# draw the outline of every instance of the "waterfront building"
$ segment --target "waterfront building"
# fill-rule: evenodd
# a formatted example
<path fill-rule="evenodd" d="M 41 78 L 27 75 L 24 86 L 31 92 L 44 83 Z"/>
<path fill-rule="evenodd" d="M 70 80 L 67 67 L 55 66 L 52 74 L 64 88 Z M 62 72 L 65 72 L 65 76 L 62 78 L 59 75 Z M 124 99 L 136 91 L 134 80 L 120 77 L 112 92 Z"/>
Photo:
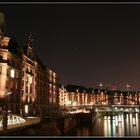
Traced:
<path fill-rule="evenodd" d="M 47 117 L 52 119 L 54 120 L 58 118 L 59 110 L 59 78 L 57 74 L 53 71 L 51 69 L 47 69 L 46 71 L 47 77 L 47 87 L 48 91 L 47 98 L 46 115 Z"/>
<path fill-rule="evenodd" d="M 105 89 L 95 89 L 83 87 L 75 85 L 66 85 L 68 86 L 63 86 L 59 88 L 59 96 L 60 98 L 59 103 L 61 107 L 60 108 L 60 109 L 64 108 L 68 110 L 68 108 L 77 106 L 77 109 L 83 108 L 87 106 L 91 106 L 96 104 L 107 105 L 138 105 L 140 101 L 140 92 L 132 91 L 111 90 Z"/>
<path fill-rule="evenodd" d="M 32 41 L 31 33 L 28 38 L 27 45 L 25 45 L 22 49 L 21 66 L 21 74 L 22 72 L 21 79 L 21 91 L 20 95 L 21 99 L 20 104 L 20 113 L 24 116 L 33 115 L 35 112 L 35 102 L 37 94 L 36 90 L 35 89 L 36 82 L 35 80 L 37 68 L 37 62 L 35 61 L 35 57 L 33 51 Z"/>
<path fill-rule="evenodd" d="M 15 39 L 5 36 L 5 33 L 1 32 L 6 30 L 3 29 L 4 25 L 5 21 L 0 21 L 0 98 L 2 99 L 1 103 L 1 107 L 0 109 L 2 112 L 2 108 L 6 103 L 8 112 L 14 113 L 15 114 L 19 114 L 26 117 L 27 116 L 38 116 L 42 117 L 42 118 L 46 116 L 49 117 L 48 113 L 55 117 L 57 116 L 59 108 L 59 90 L 58 86 L 59 80 L 57 75 L 54 71 L 49 68 L 46 67 L 41 61 L 38 56 L 36 56 L 33 52 L 33 39 L 31 34 L 29 35 L 25 46 L 19 46 Z"/>
<path fill-rule="evenodd" d="M 6 38 L 2 32 L 0 32 L 0 98 L 5 100 L 3 101 L 6 102 L 8 107 L 9 112 L 10 111 L 12 110 L 13 113 L 19 113 L 19 106 L 20 100 L 19 102 L 20 94 L 20 85 L 21 67 L 21 55 L 18 49 L 18 47 L 17 43 L 14 39 L 7 37 Z"/>

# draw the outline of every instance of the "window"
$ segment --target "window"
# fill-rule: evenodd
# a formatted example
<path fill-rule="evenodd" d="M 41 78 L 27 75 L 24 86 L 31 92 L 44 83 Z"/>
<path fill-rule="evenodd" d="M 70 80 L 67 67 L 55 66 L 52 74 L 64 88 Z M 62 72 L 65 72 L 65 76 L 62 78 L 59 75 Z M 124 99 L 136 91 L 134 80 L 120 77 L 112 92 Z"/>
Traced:
<path fill-rule="evenodd" d="M 32 77 L 29 77 L 29 81 L 31 85 L 32 83 Z"/>
<path fill-rule="evenodd" d="M 25 113 L 28 114 L 28 105 L 25 105 Z"/>
<path fill-rule="evenodd" d="M 2 66 L 0 64 L 0 75 L 2 72 Z"/>
<path fill-rule="evenodd" d="M 8 77 L 9 75 L 9 69 L 7 69 L 6 74 Z"/>
<path fill-rule="evenodd" d="M 16 78 L 18 78 L 18 70 L 16 73 Z"/>
<path fill-rule="evenodd" d="M 11 81 L 11 85 L 10 85 L 12 89 L 13 87 L 13 81 Z"/>
<path fill-rule="evenodd" d="M 22 71 L 22 76 L 24 76 L 24 71 Z"/>
<path fill-rule="evenodd" d="M 10 59 L 8 57 L 7 62 L 8 65 L 10 63 Z"/>
<path fill-rule="evenodd" d="M 28 77 L 26 77 L 26 85 L 28 82 Z"/>
<path fill-rule="evenodd" d="M 24 93 L 24 89 L 22 89 L 22 97 Z"/>
<path fill-rule="evenodd" d="M 3 58 L 0 54 L 0 60 L 1 62 Z"/>
<path fill-rule="evenodd" d="M 24 85 L 24 80 L 22 80 L 22 88 Z"/>
<path fill-rule="evenodd" d="M 6 81 L 6 89 L 8 89 L 8 78 Z"/>
<path fill-rule="evenodd" d="M 15 66 L 15 63 L 13 59 L 12 61 L 12 65 Z"/>
<path fill-rule="evenodd" d="M 54 77 L 53 82 L 54 83 L 56 83 L 56 79 Z"/>
<path fill-rule="evenodd" d="M 15 76 L 15 70 L 13 69 L 11 69 L 11 73 L 10 74 L 11 78 L 14 78 Z"/>
<path fill-rule="evenodd" d="M 32 93 L 32 84 L 30 87 L 30 93 Z"/>
<path fill-rule="evenodd" d="M 16 66 L 19 67 L 19 63 L 16 63 Z"/>
<path fill-rule="evenodd" d="M 16 81 L 16 91 L 18 88 L 18 83 Z"/>
<path fill-rule="evenodd" d="M 52 77 L 50 75 L 49 80 L 49 82 L 52 82 Z"/>
<path fill-rule="evenodd" d="M 26 86 L 26 93 L 28 93 L 28 86 Z"/>

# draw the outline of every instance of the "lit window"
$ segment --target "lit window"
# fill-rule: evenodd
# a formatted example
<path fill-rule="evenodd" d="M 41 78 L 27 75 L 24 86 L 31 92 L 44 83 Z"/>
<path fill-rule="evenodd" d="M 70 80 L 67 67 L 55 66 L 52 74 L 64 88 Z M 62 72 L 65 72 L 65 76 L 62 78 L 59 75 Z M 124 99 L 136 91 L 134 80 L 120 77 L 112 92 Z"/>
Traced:
<path fill-rule="evenodd" d="M 13 69 L 11 69 L 11 71 L 10 75 L 13 79 L 15 75 L 15 70 Z"/>
<path fill-rule="evenodd" d="M 28 83 L 28 77 L 26 77 L 26 83 Z"/>
<path fill-rule="evenodd" d="M 28 111 L 28 105 L 25 105 L 25 112 L 27 115 Z"/>
<path fill-rule="evenodd" d="M 53 73 L 53 76 L 56 77 L 56 75 L 57 74 Z"/>
<path fill-rule="evenodd" d="M 56 92 L 54 90 L 53 92 L 54 96 Z"/>
<path fill-rule="evenodd" d="M 54 77 L 53 82 L 54 83 L 56 83 L 56 79 Z"/>
<path fill-rule="evenodd" d="M 32 77 L 29 77 L 29 81 L 31 85 L 32 83 Z"/>
<path fill-rule="evenodd" d="M 53 71 L 49 70 L 49 73 L 52 74 L 52 72 Z"/>

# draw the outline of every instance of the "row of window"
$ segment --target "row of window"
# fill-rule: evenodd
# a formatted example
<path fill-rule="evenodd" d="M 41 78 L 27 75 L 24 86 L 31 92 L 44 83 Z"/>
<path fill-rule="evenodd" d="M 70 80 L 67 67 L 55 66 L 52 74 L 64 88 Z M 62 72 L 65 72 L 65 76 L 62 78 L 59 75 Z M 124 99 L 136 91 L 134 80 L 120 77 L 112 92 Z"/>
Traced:
<path fill-rule="evenodd" d="M 15 69 L 7 69 L 6 75 L 11 77 L 12 78 L 18 78 L 19 76 L 19 72 L 14 70 Z M 0 74 L 2 74 L 2 65 L 0 65 Z"/>
<path fill-rule="evenodd" d="M 14 87 L 17 91 L 19 84 L 18 86 L 19 83 L 18 82 L 10 81 L 10 84 L 7 80 L 6 87 L 6 89 L 14 89 Z"/>
<path fill-rule="evenodd" d="M 20 64 L 19 63 L 14 61 L 15 60 L 10 60 L 8 57 L 7 62 L 8 64 L 14 66 L 12 67 L 16 67 L 19 68 L 20 66 Z"/>

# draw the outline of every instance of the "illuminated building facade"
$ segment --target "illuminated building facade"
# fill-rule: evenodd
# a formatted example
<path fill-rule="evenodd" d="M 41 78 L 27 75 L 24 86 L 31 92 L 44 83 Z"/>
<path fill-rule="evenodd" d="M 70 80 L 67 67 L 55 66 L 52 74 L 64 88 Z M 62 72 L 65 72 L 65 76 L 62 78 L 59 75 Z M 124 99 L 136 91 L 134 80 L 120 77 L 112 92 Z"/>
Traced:
<path fill-rule="evenodd" d="M 59 88 L 59 104 L 61 109 L 65 108 L 77 106 L 77 109 L 80 109 L 80 106 L 88 106 L 97 104 L 108 105 L 138 105 L 140 101 L 140 92 L 132 91 L 126 91 L 116 90 L 98 89 L 91 89 L 93 88 L 88 89 L 88 88 L 86 89 L 82 87 L 74 85 L 69 85 L 65 87 L 63 86 Z"/>
<path fill-rule="evenodd" d="M 35 102 L 37 94 L 36 89 L 35 91 L 36 82 L 35 77 L 36 79 L 37 63 L 35 57 L 33 53 L 31 41 L 31 34 L 28 39 L 27 45 L 23 47 L 22 59 L 21 74 L 21 91 L 20 96 L 21 94 L 21 100 L 20 104 L 21 108 L 20 107 L 20 112 L 23 116 L 34 115 L 35 111 Z"/>
<path fill-rule="evenodd" d="M 47 69 L 47 87 L 48 91 L 47 94 L 48 92 L 47 97 L 47 101 L 46 112 L 46 116 L 50 118 L 57 119 L 59 111 L 59 87 L 58 82 L 59 84 L 59 79 L 55 72 L 50 69 Z"/>
<path fill-rule="evenodd" d="M 5 102 L 8 103 L 8 108 L 10 111 L 11 109 L 13 113 L 19 113 L 19 107 L 20 89 L 20 85 L 21 67 L 21 63 L 20 54 L 18 51 L 18 47 L 16 41 L 13 39 L 7 38 L 9 37 L 4 37 L 3 33 L 1 31 L 0 36 L 0 72 L 0 98 L 5 98 Z M 12 48 L 13 46 L 14 44 L 14 49 Z"/>
<path fill-rule="evenodd" d="M 8 111 L 15 114 L 19 114 L 23 116 L 39 116 L 44 117 L 49 114 L 51 114 L 51 116 L 57 116 L 59 104 L 59 98 L 58 77 L 56 73 L 50 69 L 46 68 L 46 66 L 42 64 L 41 60 L 36 56 L 34 55 L 33 50 L 32 41 L 33 41 L 31 33 L 29 36 L 26 45 L 22 47 L 18 45 L 16 41 L 12 38 L 6 37 L 2 31 L 4 31 L 5 30 L 1 30 L 0 35 L 0 98 L 5 100 L 4 103 L 6 103 L 8 107 Z M 0 21 L 0 29 L 4 25 L 3 21 Z M 2 108 L 2 103 L 1 106 Z"/>

